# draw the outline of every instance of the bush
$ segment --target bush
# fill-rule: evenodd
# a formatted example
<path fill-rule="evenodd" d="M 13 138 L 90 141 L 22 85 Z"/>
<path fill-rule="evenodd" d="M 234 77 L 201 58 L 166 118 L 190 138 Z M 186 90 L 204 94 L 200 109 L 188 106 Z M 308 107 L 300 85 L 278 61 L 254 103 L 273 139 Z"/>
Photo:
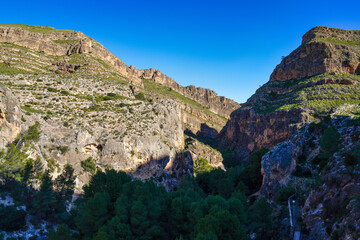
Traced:
<path fill-rule="evenodd" d="M 94 174 L 96 170 L 96 165 L 92 157 L 89 157 L 89 158 L 81 162 L 81 167 L 82 167 L 84 171 L 89 172 L 92 174 Z"/>
<path fill-rule="evenodd" d="M 22 228 L 26 225 L 26 212 L 22 210 L 18 210 L 16 207 L 12 206 L 5 206 L 1 205 L 0 208 L 0 230 L 5 231 L 14 231 L 18 230 Z"/>
<path fill-rule="evenodd" d="M 0 169 L 0 177 L 9 178 L 11 178 L 19 180 L 21 179 L 21 173 L 23 170 L 25 166 L 28 155 L 22 152 L 17 148 L 16 148 L 14 144 L 9 144 L 8 151 L 7 149 L 6 155 L 4 152 L 0 152 L 0 162 L 1 160 Z"/>
<path fill-rule="evenodd" d="M 360 157 L 360 150 L 359 146 L 356 146 L 354 150 L 350 153 L 345 154 L 345 158 L 344 163 L 346 166 L 352 166 L 356 165 Z"/>
<path fill-rule="evenodd" d="M 312 174 L 309 168 L 304 167 L 300 165 L 297 165 L 294 173 L 293 174 L 294 176 L 306 178 L 311 178 L 312 176 Z"/>
<path fill-rule="evenodd" d="M 330 127 L 325 130 L 323 135 L 321 138 L 319 143 L 322 150 L 332 153 L 336 152 L 338 150 L 339 146 L 340 135 L 337 130 L 333 127 Z"/>
<path fill-rule="evenodd" d="M 70 151 L 69 150 L 68 146 L 58 146 L 56 149 L 60 151 L 63 156 L 66 152 Z"/>
<path fill-rule="evenodd" d="M 60 91 L 61 94 L 67 96 L 71 94 L 68 92 L 69 91 L 64 90 Z"/>
<path fill-rule="evenodd" d="M 36 142 L 39 141 L 41 132 L 40 128 L 40 124 L 37 120 L 34 125 L 30 127 L 29 128 L 24 134 L 24 140 L 28 141 L 32 141 Z"/>
<path fill-rule="evenodd" d="M 56 231 L 52 229 L 50 229 L 47 236 L 48 236 L 48 239 L 57 240 L 71 240 L 76 239 L 72 237 L 72 233 L 70 229 L 67 225 L 62 224 L 58 226 Z"/>
<path fill-rule="evenodd" d="M 345 154 L 344 164 L 347 166 L 352 166 L 356 165 L 357 161 L 357 156 L 356 156 L 352 154 L 346 153 L 348 154 Z"/>
<path fill-rule="evenodd" d="M 228 168 L 234 167 L 240 164 L 240 162 L 236 160 L 233 156 L 232 151 L 230 149 L 226 149 L 221 152 L 223 159 L 223 163 L 227 169 Z"/>
<path fill-rule="evenodd" d="M 145 94 L 141 92 L 141 93 L 136 94 L 135 97 L 136 100 L 140 100 L 145 101 L 146 99 L 144 95 Z"/>
<path fill-rule="evenodd" d="M 58 90 L 54 88 L 50 87 L 49 87 L 46 89 L 50 92 L 58 92 Z"/>
<path fill-rule="evenodd" d="M 276 200 L 276 201 L 282 204 L 287 204 L 288 198 L 295 193 L 295 189 L 294 188 L 290 186 L 287 186 L 280 189 L 277 199 Z"/>
<path fill-rule="evenodd" d="M 209 172 L 215 169 L 215 167 L 209 165 L 208 160 L 204 158 L 197 159 L 194 166 L 194 171 L 195 175 L 201 174 L 207 172 Z"/>
<path fill-rule="evenodd" d="M 251 164 L 246 167 L 242 175 L 242 179 L 249 189 L 251 194 L 259 190 L 262 184 L 263 177 L 261 173 L 261 163 L 262 157 L 270 150 L 266 148 L 262 148 L 254 152 L 251 157 Z"/>

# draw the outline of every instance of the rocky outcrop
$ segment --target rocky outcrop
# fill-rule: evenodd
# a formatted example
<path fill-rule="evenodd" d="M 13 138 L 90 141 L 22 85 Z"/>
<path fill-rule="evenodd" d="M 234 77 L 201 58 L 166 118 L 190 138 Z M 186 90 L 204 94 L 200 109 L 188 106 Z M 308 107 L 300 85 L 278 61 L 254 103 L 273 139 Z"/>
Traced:
<path fill-rule="evenodd" d="M 291 134 L 296 130 L 296 126 L 291 126 L 292 123 L 303 122 L 307 122 L 307 115 L 302 111 L 297 110 L 295 111 L 278 111 L 267 114 L 257 114 L 254 110 L 246 109 L 239 109 L 231 114 L 230 119 L 221 132 L 220 137 L 220 145 L 222 149 L 230 148 L 234 150 L 236 157 L 240 159 L 245 157 L 246 158 L 250 152 L 263 148 L 271 148 L 275 145 L 288 139 Z"/>
<path fill-rule="evenodd" d="M 358 102 L 360 99 L 356 93 L 358 89 L 358 80 L 357 71 L 360 60 L 360 49 L 359 45 L 360 31 L 348 31 L 323 27 L 316 27 L 304 35 L 302 45 L 288 56 L 283 59 L 270 76 L 270 81 L 258 89 L 241 108 L 232 113 L 228 122 L 221 132 L 219 139 L 222 149 L 229 148 L 233 150 L 236 157 L 241 158 L 246 157 L 248 153 L 263 147 L 271 148 L 280 142 L 288 140 L 296 126 L 310 120 L 313 114 L 321 104 L 324 111 L 336 107 L 343 102 Z"/>
<path fill-rule="evenodd" d="M 209 146 L 199 141 L 192 137 L 189 137 L 185 139 L 185 149 L 189 154 L 191 157 L 194 164 L 196 164 L 197 160 L 201 158 L 207 159 L 210 165 L 217 168 L 225 169 L 223 163 L 223 158 L 221 153 Z"/>
<path fill-rule="evenodd" d="M 359 74 L 360 56 L 360 45 L 355 42 L 360 42 L 360 31 L 350 31 L 325 27 L 317 27 L 312 29 L 307 33 L 303 37 L 302 45 L 288 56 L 284 58 L 280 64 L 275 69 L 270 77 L 270 81 L 283 81 L 302 78 L 328 72 L 340 72 L 352 74 Z M 353 41 L 356 44 L 351 44 Z"/>
<path fill-rule="evenodd" d="M 295 151 L 296 145 L 291 142 L 283 142 L 276 146 L 262 158 L 262 168 L 263 182 L 260 192 L 261 190 L 262 195 L 269 199 L 275 199 L 276 194 L 281 186 L 286 186 L 289 180 L 289 178 L 296 166 L 296 157 L 297 151 Z"/>
<path fill-rule="evenodd" d="M 307 127 L 304 128 L 291 135 L 291 139 L 280 143 L 275 146 L 267 153 L 262 157 L 261 170 L 263 176 L 263 180 L 261 188 L 259 192 L 263 196 L 270 200 L 274 201 L 278 196 L 279 190 L 283 187 L 288 185 L 296 168 L 298 162 L 301 155 L 303 155 L 306 148 L 305 145 L 310 141 L 312 136 L 310 135 Z"/>
<path fill-rule="evenodd" d="M 359 218 L 360 214 L 359 204 L 360 188 L 359 180 L 360 176 L 358 169 L 359 158 L 357 154 L 360 144 L 358 136 L 360 132 L 359 126 L 349 124 L 349 117 L 338 117 L 344 114 L 344 108 L 340 107 L 332 115 L 332 119 L 316 124 L 307 125 L 292 135 L 290 140 L 277 144 L 274 148 L 262 157 L 262 167 L 263 183 L 258 194 L 270 200 L 274 205 L 278 204 L 281 189 L 296 189 L 295 196 L 296 201 L 302 221 L 306 225 L 301 230 L 304 239 L 356 239 L 360 226 Z M 324 129 L 329 127 L 335 129 L 340 135 L 341 143 L 334 142 L 339 148 L 337 152 L 331 154 L 320 163 L 318 161 L 325 152 L 318 144 L 323 137 Z M 350 163 L 345 160 L 352 156 L 354 162 Z M 282 201 L 289 196 L 283 193 Z M 285 204 L 284 209 L 288 210 Z"/>
<path fill-rule="evenodd" d="M 133 74 L 133 70 L 100 44 L 80 32 L 74 31 L 62 31 L 42 32 L 33 32 L 22 29 L 18 27 L 8 26 L 0 26 L 0 42 L 5 42 L 12 43 L 38 51 L 44 52 L 45 54 L 59 56 L 75 54 L 90 54 L 108 63 L 116 69 L 133 83 L 142 87 L 142 81 L 137 77 L 139 76 Z"/>
<path fill-rule="evenodd" d="M 218 115 L 228 118 L 231 112 L 235 110 L 240 107 L 240 104 L 230 99 L 226 98 L 222 96 L 218 96 L 215 92 L 209 89 L 199 88 L 201 87 L 196 87 L 192 85 L 184 87 L 175 82 L 172 78 L 168 77 L 159 70 L 151 69 L 146 69 L 138 73 L 142 78 L 151 79 L 156 82 L 168 87 L 176 91 L 189 98 L 194 100 Z"/>
<path fill-rule="evenodd" d="M 214 128 L 208 126 L 207 124 L 203 123 L 202 122 L 199 135 L 201 135 L 203 137 L 211 139 L 215 139 L 218 135 L 218 131 Z"/>
<path fill-rule="evenodd" d="M 165 176 L 170 175 L 176 171 L 180 179 L 183 174 L 187 174 L 186 163 L 183 169 L 179 169 L 182 164 L 183 160 L 178 153 L 184 148 L 183 130 L 181 122 L 181 113 L 180 109 L 174 101 L 165 101 L 155 104 L 154 108 L 157 113 L 156 120 L 151 125 L 147 123 L 148 130 L 144 129 L 144 122 L 139 122 L 134 124 L 134 128 L 142 134 L 128 133 L 121 138 L 117 137 L 114 133 L 114 129 L 106 129 L 99 127 L 93 127 L 91 135 L 88 130 L 87 132 L 78 128 L 68 128 L 61 125 L 58 120 L 46 121 L 35 115 L 27 118 L 26 125 L 32 125 L 35 120 L 40 122 L 42 134 L 38 144 L 41 152 L 35 151 L 32 157 L 43 155 L 46 159 L 54 158 L 61 168 L 68 163 L 74 167 L 77 176 L 76 187 L 79 192 L 83 184 L 87 183 L 90 177 L 89 173 L 84 172 L 81 166 L 81 162 L 89 157 L 93 158 L 99 168 L 104 169 L 108 168 L 132 173 L 135 178 L 146 179 L 158 176 Z M 68 150 L 66 153 L 62 154 L 58 146 L 66 146 Z M 175 184 L 168 184 L 169 189 L 175 186 L 177 182 L 174 178 Z M 118 129 L 126 128 L 128 126 L 119 126 Z"/>
<path fill-rule="evenodd" d="M 73 73 L 82 66 L 78 64 L 71 64 L 63 62 L 60 62 L 52 64 L 57 67 L 53 69 L 55 72 L 63 74 L 69 73 Z"/>
<path fill-rule="evenodd" d="M 21 111 L 19 103 L 15 96 L 11 92 L 9 89 L 2 85 L 0 85 L 0 149 L 3 149 L 8 143 L 13 141 L 21 131 Z"/>

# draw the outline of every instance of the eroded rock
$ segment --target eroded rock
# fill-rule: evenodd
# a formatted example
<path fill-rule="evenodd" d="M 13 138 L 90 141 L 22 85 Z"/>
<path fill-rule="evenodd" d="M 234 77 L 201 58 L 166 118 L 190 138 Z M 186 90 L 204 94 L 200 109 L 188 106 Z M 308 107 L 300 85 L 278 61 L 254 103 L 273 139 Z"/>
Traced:
<path fill-rule="evenodd" d="M 6 86 L 0 85 L 0 149 L 2 149 L 9 143 L 15 140 L 15 139 L 21 130 L 21 111 L 19 103 L 15 96 L 11 92 Z"/>

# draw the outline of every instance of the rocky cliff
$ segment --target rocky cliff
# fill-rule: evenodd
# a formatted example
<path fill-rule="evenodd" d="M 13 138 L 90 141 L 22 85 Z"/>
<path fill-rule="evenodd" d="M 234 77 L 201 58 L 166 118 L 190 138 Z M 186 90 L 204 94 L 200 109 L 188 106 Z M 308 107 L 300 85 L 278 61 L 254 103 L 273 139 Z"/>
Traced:
<path fill-rule="evenodd" d="M 146 69 L 141 76 L 142 77 L 147 79 L 151 79 L 155 82 L 171 88 L 176 91 L 187 97 L 196 101 L 213 112 L 221 116 L 228 118 L 231 112 L 235 110 L 241 106 L 234 101 L 221 96 L 217 96 L 215 92 L 209 89 L 199 88 L 201 87 L 196 87 L 192 85 L 184 87 L 175 82 L 174 80 L 160 72 L 160 70 L 150 69 Z"/>
<path fill-rule="evenodd" d="M 302 123 L 307 122 L 327 111 L 346 103 L 356 104 L 360 102 L 359 94 L 360 90 L 359 84 L 360 78 L 359 74 L 360 52 L 360 32 L 343 30 L 324 27 L 316 27 L 305 34 L 301 45 L 288 56 L 283 59 L 270 76 L 270 81 L 259 88 L 256 92 L 242 107 L 231 114 L 230 119 L 222 131 L 220 138 L 220 145 L 224 149 L 229 147 L 234 150 L 236 157 L 241 158 L 245 156 L 250 152 L 263 147 L 270 147 L 289 138 L 296 128 Z"/>
<path fill-rule="evenodd" d="M 1 106 L 3 119 L 2 128 L 2 147 L 14 140 L 21 130 L 20 140 L 28 128 L 38 122 L 41 133 L 39 141 L 32 143 L 33 147 L 28 153 L 33 159 L 40 158 L 46 167 L 56 176 L 60 173 L 65 164 L 70 164 L 74 167 L 77 177 L 77 190 L 81 189 L 82 185 L 88 181 L 90 173 L 84 170 L 81 164 L 84 160 L 91 158 L 99 169 L 115 169 L 133 173 L 133 177 L 148 178 L 164 175 L 170 178 L 171 174 L 177 172 L 178 175 L 187 174 L 187 169 L 174 168 L 178 161 L 183 161 L 177 156 L 183 152 L 184 144 L 183 128 L 181 120 L 182 114 L 179 105 L 174 100 L 160 100 L 155 102 L 133 99 L 131 89 L 126 85 L 120 85 L 115 82 L 102 83 L 95 79 L 87 77 L 76 80 L 77 88 L 68 83 L 74 79 L 64 79 L 59 75 L 5 75 L 0 75 L 0 81 L 13 89 L 14 97 L 6 87 L 2 88 Z M 149 167 L 138 170 L 145 165 Z M 167 184 L 170 188 L 176 185 Z"/>
<path fill-rule="evenodd" d="M 251 197 L 264 197 L 271 203 L 273 210 L 273 219 L 276 229 L 273 234 L 274 239 L 288 239 L 289 219 L 288 199 L 292 196 L 294 206 L 291 211 L 296 217 L 294 230 L 300 232 L 303 239 L 358 239 L 360 226 L 359 219 L 360 190 L 359 179 L 359 122 L 360 90 L 359 85 L 360 31 L 350 31 L 317 26 L 304 35 L 301 46 L 295 50 L 276 67 L 268 82 L 258 89 L 254 95 L 239 109 L 232 113 L 228 122 L 221 133 L 220 143 L 223 148 L 230 147 L 238 159 L 246 159 L 251 152 L 264 147 L 271 149 L 261 159 L 262 184 L 260 190 Z"/>
<path fill-rule="evenodd" d="M 14 141 L 17 136 L 21 130 L 21 111 L 19 103 L 15 96 L 11 92 L 9 89 L 2 85 L 0 85 L 0 148 L 2 149 L 10 142 Z"/>
<path fill-rule="evenodd" d="M 263 185 L 258 193 L 269 200 L 277 210 L 274 214 L 275 219 L 278 219 L 279 223 L 277 232 L 285 231 L 288 224 L 287 216 L 281 213 L 281 209 L 287 212 L 287 198 L 294 194 L 297 206 L 297 227 L 301 232 L 303 239 L 357 239 L 360 226 L 360 211 L 358 207 L 360 203 L 359 164 L 359 124 L 358 120 L 359 105 L 346 105 L 338 108 L 330 115 L 322 121 L 305 126 L 291 136 L 289 140 L 278 144 L 262 158 Z"/>
<path fill-rule="evenodd" d="M 59 175 L 66 164 L 70 164 L 74 167 L 77 178 L 76 187 L 79 192 L 83 184 L 87 183 L 92 173 L 82 167 L 83 161 L 93 161 L 97 169 L 114 169 L 128 172 L 133 178 L 147 179 L 152 178 L 155 182 L 163 184 L 167 189 L 172 189 L 183 176 L 192 172 L 193 161 L 204 156 L 203 151 L 212 151 L 210 147 L 194 144 L 190 150 L 184 149 L 184 130 L 189 130 L 215 139 L 220 129 L 225 125 L 229 113 L 239 107 L 238 103 L 223 97 L 218 97 L 215 92 L 207 89 L 181 86 L 158 70 L 151 69 L 141 70 L 125 64 L 99 43 L 80 32 L 25 25 L 0 25 L 0 83 L 5 86 L 1 88 L 0 105 L 1 131 L 0 148 L 3 149 L 17 137 L 18 147 L 22 148 L 22 142 L 29 128 L 37 124 L 41 133 L 39 141 L 31 142 L 31 149 L 23 149 L 33 159 L 40 158 L 46 169 L 51 171 L 53 177 Z M 222 156 L 216 151 L 209 164 L 222 167 Z"/>
<path fill-rule="evenodd" d="M 47 69 L 61 73 L 74 73 L 78 68 L 86 69 L 91 63 L 89 57 L 98 61 L 101 65 L 105 65 L 107 72 L 111 72 L 111 78 L 115 73 L 120 75 L 124 80 L 143 88 L 143 79 L 150 79 L 155 82 L 167 87 L 196 102 L 217 115 L 228 118 L 231 112 L 238 108 L 240 105 L 234 101 L 217 95 L 214 91 L 202 88 L 197 88 L 193 86 L 183 87 L 170 78 L 158 70 L 152 69 L 140 70 L 132 66 L 127 65 L 101 45 L 101 44 L 80 32 L 65 30 L 57 30 L 50 27 L 41 27 L 17 24 L 4 24 L 0 26 L 0 42 L 9 43 L 34 50 L 52 56 L 50 64 L 55 65 L 55 68 L 49 68 Z M 223 119 L 219 118 L 213 122 L 218 130 L 226 123 Z M 15 65 L 14 61 L 22 61 L 24 60 L 9 58 L 3 55 L 2 60 L 7 63 Z M 203 120 L 199 120 L 193 125 L 191 130 L 195 132 L 199 131 L 199 127 Z M 25 68 L 22 65 L 22 69 L 29 71 L 34 71 L 32 66 Z M 99 74 L 99 71 L 88 71 L 82 70 L 82 72 Z M 195 115 L 196 117 L 202 118 L 201 114 Z M 114 68 L 115 72 L 110 70 L 109 68 Z M 43 72 L 44 68 L 38 69 Z M 25 48 L 21 50 L 27 51 Z"/>
<path fill-rule="evenodd" d="M 281 81 L 294 79 L 298 79 L 324 73 L 337 72 L 352 74 L 360 74 L 360 51 L 358 46 L 360 41 L 360 31 L 353 31 L 324 27 L 315 27 L 304 35 L 301 46 L 282 60 L 281 64 L 278 65 L 270 77 L 270 81 Z"/>

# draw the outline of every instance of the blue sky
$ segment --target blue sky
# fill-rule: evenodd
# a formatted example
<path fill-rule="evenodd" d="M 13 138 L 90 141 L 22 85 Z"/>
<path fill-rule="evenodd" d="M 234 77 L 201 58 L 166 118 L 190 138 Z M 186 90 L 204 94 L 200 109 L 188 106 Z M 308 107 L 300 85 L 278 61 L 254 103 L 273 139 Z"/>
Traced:
<path fill-rule="evenodd" d="M 291 0 L 283 1 L 210 1 L 183 0 L 151 1 L 79 1 L 17 1 L 2 1 L 1 6 L 0 23 L 19 23 L 50 26 L 60 29 L 69 29 L 81 31 L 101 43 L 126 63 L 141 69 L 152 68 L 159 69 L 182 85 L 193 85 L 209 88 L 226 97 L 243 102 L 252 95 L 259 86 L 267 82 L 272 71 L 280 61 L 282 56 L 286 56 L 300 44 L 302 35 L 316 25 L 360 30 L 360 1 L 323 1 L 309 0 L 295 1 Z"/>

